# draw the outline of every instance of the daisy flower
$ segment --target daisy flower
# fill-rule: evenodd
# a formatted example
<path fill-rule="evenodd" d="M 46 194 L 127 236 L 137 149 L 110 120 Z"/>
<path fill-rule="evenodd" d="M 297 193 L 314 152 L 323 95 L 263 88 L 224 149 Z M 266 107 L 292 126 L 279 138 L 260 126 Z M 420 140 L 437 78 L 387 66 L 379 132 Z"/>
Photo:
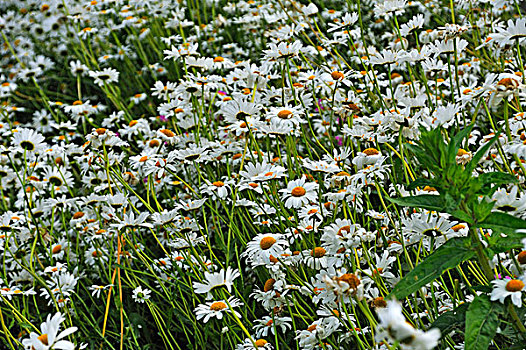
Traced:
<path fill-rule="evenodd" d="M 300 51 L 304 48 L 302 44 L 298 39 L 294 43 L 290 44 L 286 42 L 281 42 L 277 45 L 274 43 L 270 43 L 269 45 L 270 49 L 262 51 L 265 53 L 264 58 L 272 61 L 278 59 L 289 58 L 297 56 Z"/>
<path fill-rule="evenodd" d="M 233 282 L 240 274 L 238 270 L 227 266 L 227 269 L 214 273 L 205 272 L 204 274 L 203 283 L 199 282 L 193 282 L 194 292 L 198 294 L 207 294 L 206 299 L 208 300 L 212 298 L 211 291 L 216 288 L 223 287 L 223 286 L 227 288 L 228 292 L 230 292 L 232 288 Z"/>
<path fill-rule="evenodd" d="M 94 83 L 102 87 L 106 84 L 114 82 L 117 82 L 119 77 L 119 73 L 117 70 L 110 68 L 105 68 L 101 71 L 89 71 L 89 76 L 93 78 L 94 79 Z"/>
<path fill-rule="evenodd" d="M 132 296 L 135 301 L 139 303 L 143 303 L 147 300 L 150 299 L 151 290 L 150 290 L 146 288 L 143 289 L 141 286 L 139 286 L 133 290 L 133 294 Z"/>
<path fill-rule="evenodd" d="M 265 264 L 269 262 L 271 256 L 275 257 L 280 255 L 288 244 L 283 235 L 271 233 L 264 233 L 256 235 L 247 245 L 247 248 L 241 257 L 245 257 L 255 265 Z"/>
<path fill-rule="evenodd" d="M 318 188 L 318 184 L 312 182 L 310 183 L 306 183 L 306 176 L 303 176 L 301 179 L 295 180 L 289 182 L 287 188 L 279 191 L 284 194 L 283 199 L 285 202 L 285 207 L 290 208 L 298 208 L 312 201 L 317 201 L 317 195 L 316 191 Z"/>
<path fill-rule="evenodd" d="M 218 301 L 208 302 L 204 304 L 200 304 L 195 310 L 197 320 L 203 319 L 204 324 L 208 322 L 210 318 L 215 317 L 218 319 L 223 319 L 223 313 L 234 313 L 239 319 L 242 316 L 236 311 L 232 310 L 232 308 L 240 306 L 244 305 L 240 300 L 236 298 L 231 296 L 228 301 L 222 300 Z"/>
<path fill-rule="evenodd" d="M 31 332 L 28 339 L 22 340 L 22 343 L 26 349 L 42 350 L 55 349 L 72 350 L 75 346 L 72 342 L 62 339 L 73 333 L 77 330 L 77 327 L 70 327 L 58 334 L 57 334 L 60 328 L 60 325 L 65 319 L 59 311 L 51 319 L 51 315 L 47 316 L 46 322 L 42 323 L 40 327 L 41 331 L 41 335 Z"/>
<path fill-rule="evenodd" d="M 520 308 L 522 305 L 522 297 L 525 290 L 526 274 L 517 279 L 492 280 L 493 288 L 491 295 L 491 301 L 499 300 L 499 302 L 504 303 L 504 299 L 510 295 L 513 304 Z"/>
<path fill-rule="evenodd" d="M 274 348 L 271 343 L 267 342 L 265 339 L 261 339 L 253 340 L 256 338 L 254 337 L 250 338 L 246 338 L 242 343 L 237 345 L 236 350 L 269 350 L 274 349 Z"/>
<path fill-rule="evenodd" d="M 255 321 L 256 325 L 253 328 L 256 333 L 256 337 L 267 337 L 269 334 L 269 330 L 274 336 L 275 330 L 281 328 L 281 332 L 284 334 L 293 327 L 291 325 L 289 322 L 292 322 L 292 318 L 288 317 L 283 317 L 275 316 L 273 317 L 269 316 L 265 316 L 261 319 Z"/>
<path fill-rule="evenodd" d="M 432 329 L 427 332 L 415 329 L 410 323 L 406 322 L 405 318 L 402 312 L 402 307 L 396 300 L 388 300 L 386 308 L 378 308 L 377 311 L 379 322 L 377 329 L 376 339 L 379 341 L 386 339 L 404 344 L 405 348 L 424 350 L 429 350 L 434 348 L 438 345 L 438 341 L 440 337 L 440 331 L 437 329 Z"/>
<path fill-rule="evenodd" d="M 16 151 L 22 152 L 27 151 L 25 152 L 37 153 L 43 149 L 46 146 L 44 142 L 45 138 L 40 134 L 31 129 L 22 128 L 13 130 L 13 143 Z"/>

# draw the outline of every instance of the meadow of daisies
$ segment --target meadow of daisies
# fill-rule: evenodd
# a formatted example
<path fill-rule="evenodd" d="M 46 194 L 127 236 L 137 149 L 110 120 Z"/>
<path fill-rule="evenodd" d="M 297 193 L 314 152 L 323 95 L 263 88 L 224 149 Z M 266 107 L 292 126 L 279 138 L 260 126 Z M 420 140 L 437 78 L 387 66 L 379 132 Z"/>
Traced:
<path fill-rule="evenodd" d="M 0 349 L 362 349 L 526 349 L 526 93 L 526 5 L 520 0 L 349 0 L 345 1 L 255 0 L 1 0 L 0 15 Z"/>

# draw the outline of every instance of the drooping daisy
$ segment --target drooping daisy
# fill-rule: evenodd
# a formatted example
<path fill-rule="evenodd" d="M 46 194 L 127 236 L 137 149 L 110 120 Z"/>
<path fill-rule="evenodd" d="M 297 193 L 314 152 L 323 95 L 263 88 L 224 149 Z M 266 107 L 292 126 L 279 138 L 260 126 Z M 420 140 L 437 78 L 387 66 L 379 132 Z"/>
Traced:
<path fill-rule="evenodd" d="M 202 294 L 206 293 L 206 299 L 208 300 L 212 298 L 211 291 L 216 288 L 223 287 L 223 286 L 227 288 L 228 292 L 230 292 L 232 288 L 233 282 L 240 274 L 238 270 L 227 266 L 227 269 L 214 273 L 205 272 L 204 274 L 203 283 L 199 282 L 193 282 L 194 292 L 198 294 Z"/>
<path fill-rule="evenodd" d="M 311 268 L 317 270 L 321 268 L 326 268 L 328 263 L 326 255 L 327 252 L 325 248 L 321 247 L 316 247 L 309 251 L 303 252 L 303 260 L 306 265 Z"/>
<path fill-rule="evenodd" d="M 317 199 L 317 194 L 318 184 L 314 183 L 315 182 L 306 183 L 306 176 L 304 176 L 297 180 L 290 181 L 286 189 L 279 190 L 283 195 L 283 200 L 285 200 L 285 207 L 290 208 L 298 208 L 312 201 L 315 202 Z"/>
<path fill-rule="evenodd" d="M 231 100 L 221 106 L 220 114 L 223 115 L 228 122 L 243 121 L 248 117 L 252 117 L 256 116 L 259 112 L 259 107 L 255 104 L 250 102 L 246 102 L 242 100 Z"/>
<path fill-rule="evenodd" d="M 452 228 L 459 223 L 455 221 L 450 221 L 443 216 L 432 212 L 421 213 L 416 213 L 412 215 L 410 219 L 402 219 L 403 224 L 406 229 L 405 232 L 410 232 L 412 235 L 406 238 L 406 244 L 412 244 L 420 241 L 424 237 L 435 238 L 435 244 L 442 244 L 447 236 L 447 239 L 456 233 Z"/>
<path fill-rule="evenodd" d="M 272 317 L 268 316 L 264 316 L 262 319 L 253 321 L 257 324 L 253 328 L 255 331 L 257 337 L 266 337 L 269 335 L 269 331 L 274 335 L 276 330 L 281 329 L 282 334 L 286 334 L 287 330 L 290 330 L 291 328 L 290 322 L 293 320 L 289 317 L 282 317 L 276 316 Z"/>
<path fill-rule="evenodd" d="M 262 50 L 265 54 L 264 58 L 271 60 L 271 61 L 280 59 L 289 58 L 295 57 L 300 51 L 304 47 L 300 40 L 296 40 L 294 43 L 290 44 L 286 42 L 281 42 L 278 44 L 273 43 L 269 43 L 269 50 Z"/>
<path fill-rule="evenodd" d="M 264 159 L 262 163 L 248 163 L 244 168 L 244 170 L 240 171 L 240 175 L 248 180 L 255 181 L 263 181 L 280 178 L 286 176 L 285 172 L 286 170 L 283 166 L 268 164 Z"/>

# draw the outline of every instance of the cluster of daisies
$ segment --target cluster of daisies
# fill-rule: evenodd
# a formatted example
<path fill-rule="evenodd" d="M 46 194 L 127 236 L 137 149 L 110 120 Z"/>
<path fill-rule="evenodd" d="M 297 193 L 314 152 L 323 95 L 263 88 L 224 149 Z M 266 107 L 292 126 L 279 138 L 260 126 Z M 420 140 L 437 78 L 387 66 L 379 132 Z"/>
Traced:
<path fill-rule="evenodd" d="M 526 220 L 526 85 L 525 80 L 526 12 L 516 0 L 415 1 L 399 0 L 326 1 L 265 0 L 259 1 L 198 0 L 194 1 L 140 0 L 4 0 L 0 2 L 0 276 L 0 342 L 10 349 L 289 349 L 465 349 L 464 325 L 447 327 L 436 319 L 486 291 L 491 301 L 511 307 L 520 330 L 501 326 L 489 341 L 497 348 L 508 348 L 521 331 L 524 337 L 526 246 L 487 256 L 495 278 L 489 282 L 475 260 L 466 262 L 402 300 L 395 300 L 390 292 L 405 275 L 448 240 L 469 235 L 469 223 L 443 212 L 397 206 L 388 199 L 418 195 L 439 195 L 436 187 L 421 186 L 409 191 L 407 184 L 431 174 L 410 151 L 424 131 L 439 128 L 448 139 L 470 125 L 474 127 L 456 156 L 456 164 L 469 165 L 477 151 L 497 135 L 497 140 L 474 168 L 474 174 L 509 173 L 518 181 L 502 185 L 491 194 L 492 210 Z M 501 233 L 479 229 L 480 241 Z"/>

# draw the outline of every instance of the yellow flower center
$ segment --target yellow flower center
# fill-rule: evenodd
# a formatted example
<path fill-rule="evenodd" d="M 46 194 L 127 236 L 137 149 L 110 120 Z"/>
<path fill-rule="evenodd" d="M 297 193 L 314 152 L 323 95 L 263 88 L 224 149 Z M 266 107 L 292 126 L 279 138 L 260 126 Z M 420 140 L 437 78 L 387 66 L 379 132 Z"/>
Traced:
<path fill-rule="evenodd" d="M 267 341 L 263 339 L 259 339 L 255 341 L 255 343 L 256 347 L 264 347 L 267 343 Z"/>
<path fill-rule="evenodd" d="M 288 119 L 292 114 L 292 112 L 288 110 L 282 110 L 278 112 L 277 116 L 281 119 Z"/>
<path fill-rule="evenodd" d="M 452 227 L 453 232 L 454 231 L 457 232 L 462 229 L 465 228 L 465 225 L 462 224 L 458 224 Z"/>
<path fill-rule="evenodd" d="M 276 243 L 276 239 L 270 236 L 265 236 L 267 237 L 262 238 L 260 242 L 260 248 L 264 250 L 266 250 Z"/>
<path fill-rule="evenodd" d="M 383 308 L 387 307 L 387 303 L 384 299 L 383 297 L 378 297 L 374 299 L 372 303 L 374 307 L 381 308 Z"/>
<path fill-rule="evenodd" d="M 295 197 L 301 197 L 305 195 L 306 194 L 306 190 L 303 187 L 299 186 L 294 188 L 293 188 L 291 192 L 291 195 Z"/>
<path fill-rule="evenodd" d="M 520 280 L 511 280 L 506 284 L 505 289 L 510 292 L 518 292 L 522 290 L 524 288 L 525 284 Z"/>
<path fill-rule="evenodd" d="M 344 74 L 343 73 L 338 71 L 335 71 L 331 73 L 331 75 L 332 79 L 336 80 L 340 80 L 344 78 Z"/>
<path fill-rule="evenodd" d="M 312 325 L 307 328 L 308 331 L 312 333 L 316 329 L 317 325 L 315 324 Z"/>
<path fill-rule="evenodd" d="M 346 233 L 350 232 L 351 228 L 350 225 L 347 225 L 342 227 L 338 230 L 337 235 L 339 236 L 343 236 L 344 231 Z"/>
<path fill-rule="evenodd" d="M 324 256 L 326 254 L 326 250 L 324 248 L 320 247 L 315 247 L 311 252 L 311 256 L 312 256 L 316 258 L 320 258 Z"/>
<path fill-rule="evenodd" d="M 465 155 L 469 153 L 470 152 L 468 152 L 465 150 L 460 148 L 457 153 L 457 156 L 460 157 Z"/>
<path fill-rule="evenodd" d="M 161 132 L 161 133 L 170 138 L 175 136 L 175 135 L 171 130 L 167 129 L 158 130 Z"/>
<path fill-rule="evenodd" d="M 347 273 L 335 279 L 339 282 L 344 282 L 348 284 L 351 289 L 356 289 L 357 286 L 360 285 L 361 282 L 359 278 L 355 275 L 351 273 Z"/>
<path fill-rule="evenodd" d="M 264 292 L 267 292 L 273 289 L 274 285 L 276 282 L 276 280 L 271 278 L 266 281 L 264 285 Z"/>
<path fill-rule="evenodd" d="M 379 153 L 379 151 L 373 148 L 368 148 L 364 150 L 363 149 L 363 153 L 367 155 L 368 156 L 378 155 Z"/>
<path fill-rule="evenodd" d="M 43 334 L 36 338 L 42 343 L 42 344 L 47 346 L 48 344 L 49 346 L 48 341 L 48 336 L 47 334 Z"/>
<path fill-rule="evenodd" d="M 215 302 L 211 304 L 210 309 L 211 310 L 216 311 L 220 311 L 228 307 L 227 306 L 225 303 L 221 302 Z"/>

